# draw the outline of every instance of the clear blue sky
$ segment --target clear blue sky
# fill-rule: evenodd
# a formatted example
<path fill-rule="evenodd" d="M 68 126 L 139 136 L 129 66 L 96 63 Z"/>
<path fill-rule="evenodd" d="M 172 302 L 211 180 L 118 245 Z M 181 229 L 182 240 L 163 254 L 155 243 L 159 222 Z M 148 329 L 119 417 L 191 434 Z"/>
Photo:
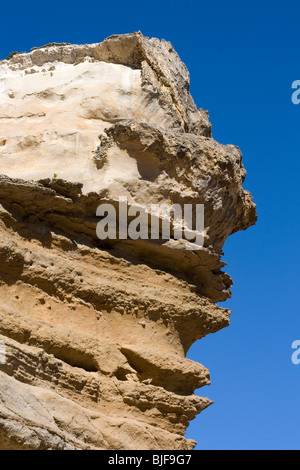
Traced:
<path fill-rule="evenodd" d="M 300 107 L 291 103 L 291 83 L 300 78 L 299 42 L 300 20 L 300 1 L 232 0 L 217 1 L 165 0 L 145 2 L 129 0 L 93 1 L 63 1 L 39 2 L 30 0 L 26 2 L 1 2 L 0 58 L 4 58 L 12 51 L 29 51 L 31 47 L 53 42 L 87 43 L 100 41 L 112 34 L 141 30 L 144 35 L 167 39 L 171 42 L 189 69 L 191 77 L 191 92 L 197 106 L 209 110 L 215 139 L 223 144 L 231 143 L 240 146 L 248 174 L 245 181 L 245 188 L 251 191 L 257 204 L 259 220 L 256 226 L 230 237 L 224 247 L 227 270 L 234 280 L 233 297 L 223 305 L 233 310 L 230 327 L 195 344 L 189 352 L 189 357 L 202 363 L 210 369 L 212 385 L 199 390 L 199 394 L 208 396 L 216 402 L 191 423 L 187 435 L 198 441 L 197 449 L 300 449 L 300 405 L 299 401 L 300 365 L 293 365 L 291 359 L 291 342 L 300 338 L 299 291 L 299 228 Z"/>

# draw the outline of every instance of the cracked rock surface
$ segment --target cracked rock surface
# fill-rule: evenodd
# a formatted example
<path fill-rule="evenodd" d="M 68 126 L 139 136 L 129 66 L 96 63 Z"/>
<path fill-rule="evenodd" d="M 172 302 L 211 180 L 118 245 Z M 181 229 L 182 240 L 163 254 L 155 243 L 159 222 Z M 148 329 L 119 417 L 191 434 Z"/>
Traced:
<path fill-rule="evenodd" d="M 211 399 L 194 395 L 194 390 L 210 384 L 209 372 L 204 366 L 186 358 L 187 351 L 194 342 L 229 325 L 230 311 L 215 304 L 230 297 L 231 278 L 223 271 L 222 248 L 228 236 L 256 223 L 256 211 L 251 194 L 242 187 L 246 174 L 238 146 L 218 144 L 212 137 L 208 113 L 197 108 L 189 92 L 189 73 L 169 42 L 134 33 L 109 37 L 101 43 L 87 45 L 51 44 L 0 62 L 0 349 L 0 449 L 84 449 L 162 449 L 191 450 L 197 443 L 184 437 L 189 421 L 211 404 Z M 170 240 L 131 239 L 100 240 L 96 233 L 98 205 L 104 202 L 116 207 L 120 198 L 127 198 L 129 206 L 139 205 L 150 211 L 151 204 L 203 204 L 205 213 L 204 247 L 188 250 L 184 240 Z"/>

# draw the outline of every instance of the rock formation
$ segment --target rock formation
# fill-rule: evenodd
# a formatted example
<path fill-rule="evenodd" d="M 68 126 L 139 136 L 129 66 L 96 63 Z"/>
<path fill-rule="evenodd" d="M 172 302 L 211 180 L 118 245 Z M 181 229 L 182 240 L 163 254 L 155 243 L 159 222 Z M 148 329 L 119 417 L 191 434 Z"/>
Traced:
<path fill-rule="evenodd" d="M 245 177 L 241 153 L 235 145 L 219 145 L 213 138 L 207 112 L 196 107 L 189 93 L 189 73 L 170 43 L 135 33 L 109 37 L 101 43 L 86 45 L 52 44 L 3 60 L 0 64 L 0 348 L 0 449 L 193 449 L 195 441 L 183 438 L 189 421 L 211 404 L 211 400 L 194 395 L 194 390 L 210 383 L 209 372 L 205 367 L 186 358 L 187 351 L 196 340 L 228 326 L 230 311 L 215 304 L 230 297 L 231 278 L 222 270 L 222 246 L 229 235 L 256 223 L 256 211 L 251 195 L 241 187 Z M 205 216 L 204 246 L 200 249 L 187 249 L 185 240 L 110 239 L 100 240 L 96 233 L 98 205 L 105 202 L 116 206 L 120 197 L 126 197 L 129 205 L 139 204 L 147 208 L 152 204 L 204 204 Z"/>

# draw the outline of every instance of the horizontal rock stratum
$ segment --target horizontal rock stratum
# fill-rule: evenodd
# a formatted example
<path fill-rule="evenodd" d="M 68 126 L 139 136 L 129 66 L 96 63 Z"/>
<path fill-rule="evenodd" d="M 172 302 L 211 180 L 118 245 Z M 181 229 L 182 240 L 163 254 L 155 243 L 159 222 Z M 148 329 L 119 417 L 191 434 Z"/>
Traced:
<path fill-rule="evenodd" d="M 210 383 L 209 371 L 204 366 L 186 358 L 187 351 L 195 341 L 229 325 L 229 311 L 215 304 L 230 297 L 231 278 L 223 271 L 222 248 L 228 236 L 256 223 L 256 210 L 250 193 L 242 188 L 245 175 L 240 149 L 233 145 L 220 145 L 213 139 L 207 111 L 197 109 L 189 91 L 189 73 L 170 43 L 135 33 L 111 36 L 100 43 L 88 45 L 50 44 L 0 61 L 0 350 L 0 449 L 64 449 L 192 449 L 196 443 L 184 437 L 189 421 L 212 403 L 209 398 L 196 396 L 193 391 Z M 151 204 L 203 204 L 205 213 L 204 247 L 188 250 L 185 240 L 115 239 L 100 240 L 96 235 L 97 207 L 102 203 L 117 205 L 119 198 L 126 198 L 130 207 L 138 204 L 150 209 Z"/>

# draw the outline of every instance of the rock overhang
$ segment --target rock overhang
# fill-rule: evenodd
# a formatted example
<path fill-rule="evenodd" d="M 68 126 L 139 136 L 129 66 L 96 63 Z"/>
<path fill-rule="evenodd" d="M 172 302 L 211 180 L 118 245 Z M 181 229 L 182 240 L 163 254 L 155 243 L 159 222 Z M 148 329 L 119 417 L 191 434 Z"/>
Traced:
<path fill-rule="evenodd" d="M 18 431 L 20 410 L 16 404 L 13 416 L 4 412 L 4 419 L 11 419 L 11 427 L 1 426 L 1 433 L 18 448 L 53 448 L 53 435 L 62 448 L 166 448 L 183 449 L 192 448 L 195 443 L 182 438 L 189 420 L 211 403 L 208 398 L 195 397 L 193 389 L 210 383 L 208 373 L 204 367 L 184 358 L 193 341 L 229 325 L 229 311 L 214 304 L 230 297 L 231 278 L 221 270 L 225 264 L 221 259 L 222 247 L 228 235 L 256 223 L 256 210 L 251 195 L 242 187 L 246 174 L 239 149 L 232 145 L 220 145 L 213 139 L 207 112 L 198 109 L 189 93 L 189 73 L 169 42 L 133 33 L 113 36 L 100 43 L 88 45 L 51 44 L 0 62 L 0 258 L 1 262 L 0 293 L 2 300 L 0 330 L 9 351 L 8 362 L 0 366 L 8 387 L 19 387 L 20 394 L 30 394 L 34 419 L 21 414 L 21 423 L 28 432 L 22 442 Z M 116 205 L 120 195 L 145 206 L 163 201 L 180 204 L 204 204 L 206 229 L 204 246 L 201 250 L 188 251 L 178 243 L 153 243 L 148 240 L 120 240 L 98 241 L 96 234 L 96 207 L 102 202 Z M 35 397 L 46 393 L 52 389 L 50 403 L 57 403 L 57 411 L 50 407 L 51 422 L 36 413 Z M 69 432 L 63 411 L 67 406 L 74 417 L 82 416 L 82 423 Z M 90 413 L 96 413 L 99 433 L 92 437 L 88 422 Z M 118 419 L 125 430 L 123 434 L 116 431 Z M 76 440 L 80 428 L 83 433 L 83 440 Z M 52 378 L 47 363 L 55 371 Z M 31 438 L 33 427 L 38 438 Z"/>

